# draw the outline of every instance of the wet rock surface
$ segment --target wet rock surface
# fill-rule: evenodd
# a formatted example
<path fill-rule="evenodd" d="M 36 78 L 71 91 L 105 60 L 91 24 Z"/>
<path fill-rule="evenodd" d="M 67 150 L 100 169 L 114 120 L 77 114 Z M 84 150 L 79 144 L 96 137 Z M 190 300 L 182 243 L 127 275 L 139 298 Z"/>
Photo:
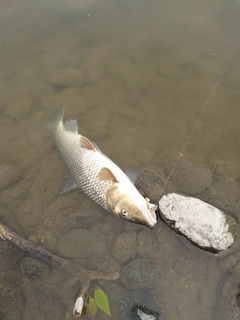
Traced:
<path fill-rule="evenodd" d="M 211 205 L 196 198 L 193 198 L 173 193 L 169 193 L 161 198 L 159 202 L 159 207 L 161 216 L 165 222 L 175 230 L 184 235 L 193 242 L 202 248 L 206 248 L 218 251 L 228 249 L 233 244 L 236 234 L 237 225 L 235 219 L 229 215 L 224 213 Z"/>
<path fill-rule="evenodd" d="M 191 195 L 196 195 L 202 192 L 212 184 L 213 178 L 211 172 L 207 167 L 200 164 L 191 159 L 186 157 L 182 157 L 175 169 L 171 179 L 168 184 L 168 189 L 172 191 L 172 192 L 176 191 L 181 193 L 185 193 Z M 166 163 L 165 168 L 166 174 L 169 175 L 172 169 L 176 162 L 177 161 L 170 158 Z"/>
<path fill-rule="evenodd" d="M 0 191 L 10 187 L 12 186 L 21 179 L 22 175 L 22 173 L 20 169 L 5 165 L 0 165 Z"/>
<path fill-rule="evenodd" d="M 157 201 L 160 194 L 164 185 L 164 183 L 162 179 L 158 173 L 154 170 L 146 168 L 143 168 L 139 173 L 136 180 L 135 185 L 142 194 L 146 197 L 150 198 L 152 204 L 155 201 Z"/>
<path fill-rule="evenodd" d="M 57 234 L 60 236 L 64 236 L 62 235 L 72 230 L 79 228 L 85 228 L 89 227 L 91 223 L 98 219 L 98 216 L 94 214 L 88 214 L 84 215 L 80 215 L 72 216 L 66 218 L 62 221 L 60 221 L 57 225 Z"/>
<path fill-rule="evenodd" d="M 155 285 L 159 274 L 159 270 L 155 261 L 141 258 L 136 258 L 127 263 L 121 270 L 120 275 L 120 279 L 125 288 L 132 290 L 140 289 L 143 290 L 150 288 L 150 287 Z"/>
<path fill-rule="evenodd" d="M 132 310 L 132 320 L 158 320 L 159 318 L 159 313 L 153 311 L 145 307 L 139 306 L 141 305 L 136 305 Z"/>
<path fill-rule="evenodd" d="M 22 273 L 22 275 L 32 281 L 37 280 L 43 279 L 47 277 L 50 273 L 50 269 L 48 265 L 44 262 L 38 259 L 32 258 L 30 257 L 26 257 L 21 260 L 21 264 L 20 266 Z"/>
<path fill-rule="evenodd" d="M 95 256 L 100 256 L 106 253 L 107 248 L 104 242 L 98 237 L 93 233 L 85 229 L 76 229 L 69 232 L 59 239 L 57 246 L 57 251 L 60 256 L 68 258 L 83 258 Z"/>
<path fill-rule="evenodd" d="M 117 239 L 117 240 L 113 246 L 112 252 L 113 256 L 119 260 L 119 261 L 124 262 L 136 257 L 137 251 L 136 253 L 137 239 L 137 232 L 131 231 L 133 232 L 125 232 L 120 235 Z"/>

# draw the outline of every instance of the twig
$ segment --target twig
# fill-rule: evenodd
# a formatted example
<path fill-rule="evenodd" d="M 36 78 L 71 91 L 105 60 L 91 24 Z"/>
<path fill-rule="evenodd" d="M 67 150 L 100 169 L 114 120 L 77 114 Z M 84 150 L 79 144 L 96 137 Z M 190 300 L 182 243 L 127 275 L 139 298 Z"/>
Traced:
<path fill-rule="evenodd" d="M 86 298 L 86 294 L 90 285 L 90 281 L 99 279 L 112 281 L 119 279 L 119 271 L 111 273 L 105 274 L 101 272 L 86 269 L 76 263 L 53 254 L 43 248 L 35 245 L 29 241 L 25 239 L 16 233 L 6 226 L 0 221 L 0 236 L 3 240 L 7 239 L 12 242 L 20 248 L 36 256 L 45 261 L 53 266 L 64 270 L 67 272 L 72 274 L 77 277 L 84 276 L 84 281 L 75 304 L 73 312 L 77 317 L 81 315 L 82 308 Z"/>

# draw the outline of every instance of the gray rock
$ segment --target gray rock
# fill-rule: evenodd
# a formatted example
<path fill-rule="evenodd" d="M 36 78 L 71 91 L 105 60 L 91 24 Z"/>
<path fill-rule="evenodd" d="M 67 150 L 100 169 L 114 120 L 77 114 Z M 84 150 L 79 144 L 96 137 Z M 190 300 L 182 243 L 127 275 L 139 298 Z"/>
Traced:
<path fill-rule="evenodd" d="M 122 262 L 125 262 L 132 258 L 136 257 L 137 234 L 137 233 L 133 231 L 131 232 L 132 231 L 128 232 L 125 232 L 120 235 L 117 239 L 117 240 L 113 246 L 112 251 L 113 256 Z"/>
<path fill-rule="evenodd" d="M 155 285 L 158 277 L 159 275 L 159 271 L 157 267 L 156 261 L 141 258 L 137 258 L 132 260 L 125 266 L 124 266 L 120 273 L 120 279 L 125 288 L 132 290 L 138 289 L 143 290 L 147 289 Z"/>
<path fill-rule="evenodd" d="M 133 308 L 132 313 L 132 320 L 158 320 L 159 318 L 159 313 L 153 311 L 145 307 L 142 307 L 138 305 L 137 305 Z"/>
<path fill-rule="evenodd" d="M 94 214 L 85 214 L 87 215 L 82 215 L 70 216 L 66 218 L 62 221 L 62 220 L 56 225 L 57 233 L 60 236 L 62 236 L 68 232 L 75 229 L 82 228 L 86 228 L 96 220 L 97 220 L 98 216 Z"/>
<path fill-rule="evenodd" d="M 139 256 L 144 257 L 154 257 L 157 251 L 158 245 L 158 241 L 155 235 L 153 230 L 144 229 L 139 232 L 137 236 L 137 252 Z"/>
<path fill-rule="evenodd" d="M 228 214 L 224 213 L 215 207 L 199 199 L 185 196 L 174 193 L 170 193 L 163 196 L 159 202 L 159 207 L 161 216 L 166 223 L 176 231 L 181 233 L 193 242 L 202 248 L 219 251 L 228 249 L 233 244 L 236 234 L 236 229 L 237 225 L 235 219 Z"/>
<path fill-rule="evenodd" d="M 219 176 L 211 185 L 207 190 L 206 192 L 206 196 L 219 202 L 225 207 L 236 203 L 239 198 L 240 193 L 239 192 L 239 186 L 235 179 L 231 178 L 232 177 Z"/>
<path fill-rule="evenodd" d="M 50 273 L 50 269 L 48 265 L 44 262 L 35 258 L 27 257 L 26 257 L 21 260 L 21 264 L 20 266 L 23 276 L 26 277 L 32 281 L 34 280 L 38 280 L 46 278 Z"/>
<path fill-rule="evenodd" d="M 205 167 L 186 157 L 182 157 L 175 169 L 173 174 L 168 184 L 168 189 L 175 190 L 178 192 L 193 195 L 199 194 L 205 190 L 206 188 L 210 186 L 213 180 L 212 175 L 209 169 Z M 176 162 L 176 159 L 172 160 L 169 160 L 165 166 L 165 170 L 167 175 L 169 175 L 173 167 Z"/>
<path fill-rule="evenodd" d="M 12 186 L 21 179 L 22 175 L 22 173 L 20 169 L 12 167 L 5 165 L 1 165 L 0 168 L 0 190 L 3 190 Z"/>
<path fill-rule="evenodd" d="M 164 185 L 163 181 L 159 174 L 153 170 L 145 168 L 139 172 L 139 174 L 135 183 L 136 186 L 144 196 L 150 198 L 151 202 L 157 201 Z"/>
<path fill-rule="evenodd" d="M 100 256 L 105 254 L 107 250 L 105 243 L 93 233 L 85 229 L 76 229 L 69 232 L 62 237 L 58 242 L 57 247 L 57 251 L 60 256 L 68 258 L 76 258 L 74 259 L 96 256 Z"/>
<path fill-rule="evenodd" d="M 62 68 L 60 69 L 56 69 L 52 71 L 48 78 L 48 83 L 56 87 L 61 87 L 76 86 L 80 87 L 81 86 L 85 83 L 85 75 L 81 70 L 66 68 Z"/>

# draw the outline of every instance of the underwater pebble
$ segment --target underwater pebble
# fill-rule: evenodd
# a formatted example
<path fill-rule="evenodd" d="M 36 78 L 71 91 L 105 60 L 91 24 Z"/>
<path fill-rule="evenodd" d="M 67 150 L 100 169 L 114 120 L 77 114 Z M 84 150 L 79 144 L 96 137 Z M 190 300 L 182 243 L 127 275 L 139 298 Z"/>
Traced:
<path fill-rule="evenodd" d="M 120 273 L 120 279 L 125 288 L 129 289 L 130 290 L 137 290 L 135 289 L 145 290 L 155 285 L 156 285 L 157 280 L 159 275 L 159 272 L 157 267 L 157 263 L 153 260 L 145 259 L 141 258 L 137 258 L 132 260 L 123 267 Z"/>
<path fill-rule="evenodd" d="M 29 241 L 36 245 L 37 245 L 39 241 L 38 242 L 38 237 L 36 235 L 32 234 L 31 234 L 27 237 L 28 241 Z"/>
<path fill-rule="evenodd" d="M 207 196 L 211 198 L 216 199 L 220 201 L 224 204 L 229 203 L 236 203 L 236 202 L 239 198 L 240 193 L 239 192 L 239 187 L 237 182 L 232 178 L 231 177 L 219 176 L 211 185 L 208 189 L 206 193 Z"/>
<path fill-rule="evenodd" d="M 193 242 L 202 248 L 219 251 L 228 249 L 234 242 L 236 226 L 236 221 L 230 216 L 224 213 L 215 207 L 199 199 L 185 196 L 174 193 L 169 193 L 161 198 L 159 202 L 160 215 L 167 224 L 176 231 L 181 233 Z"/>
<path fill-rule="evenodd" d="M 153 170 L 145 168 L 140 171 L 138 175 L 136 180 L 135 185 L 141 192 L 146 197 L 150 198 L 152 204 L 155 201 L 157 201 L 164 185 L 164 183 L 162 179 L 158 173 Z"/>
<path fill-rule="evenodd" d="M 27 257 L 26 257 L 21 260 L 21 262 L 20 266 L 23 276 L 28 278 L 28 279 L 32 281 L 34 280 L 38 280 L 46 278 L 50 273 L 50 269 L 48 265 L 44 262 L 35 258 Z"/>
<path fill-rule="evenodd" d="M 174 173 L 171 178 L 168 184 L 168 188 L 171 188 L 171 190 L 176 190 L 181 193 L 187 193 L 185 194 L 195 195 L 203 192 L 206 188 L 210 186 L 213 180 L 212 175 L 209 169 L 186 157 L 182 157 L 174 171 Z M 175 165 L 176 159 L 172 160 L 171 159 L 166 162 L 165 169 L 167 176 L 169 175 L 174 165 Z"/>
<path fill-rule="evenodd" d="M 2 190 L 8 188 L 12 186 L 21 179 L 22 175 L 22 173 L 20 170 L 20 169 L 4 165 L 0 165 L 0 190 Z"/>
<path fill-rule="evenodd" d="M 61 68 L 59 69 L 52 70 L 52 71 L 48 77 L 48 83 L 54 86 L 59 87 L 77 86 L 80 87 L 85 83 L 85 74 L 80 70 L 68 68 Z"/>
<path fill-rule="evenodd" d="M 57 232 L 60 238 L 60 236 L 62 236 L 68 232 L 75 229 L 80 228 L 86 228 L 89 226 L 98 219 L 98 216 L 95 214 L 87 214 L 85 215 L 81 215 L 71 216 L 57 222 L 56 223 Z"/>
<path fill-rule="evenodd" d="M 96 256 L 100 256 L 105 254 L 107 250 L 105 243 L 98 237 L 93 233 L 85 229 L 76 229 L 69 232 L 59 239 L 57 246 L 57 251 L 60 256 L 68 258 L 76 258 L 74 259 Z"/>
<path fill-rule="evenodd" d="M 114 244 L 112 249 L 112 253 L 115 258 L 122 262 L 128 261 L 128 260 L 133 258 L 136 257 L 137 234 L 137 233 L 133 231 L 134 232 L 125 232 L 120 235 L 117 239 L 117 240 Z"/>

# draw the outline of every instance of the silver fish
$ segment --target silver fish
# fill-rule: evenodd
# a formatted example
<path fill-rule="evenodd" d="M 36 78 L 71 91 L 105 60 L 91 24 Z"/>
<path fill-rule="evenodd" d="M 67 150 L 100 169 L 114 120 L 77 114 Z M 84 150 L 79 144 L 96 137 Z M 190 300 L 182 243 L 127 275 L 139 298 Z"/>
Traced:
<path fill-rule="evenodd" d="M 64 107 L 59 107 L 57 110 L 53 119 L 46 124 L 47 128 L 52 131 L 58 149 L 65 163 L 69 170 L 71 176 L 63 188 L 63 192 L 79 187 L 91 198 L 98 204 L 107 210 L 113 212 L 124 219 L 128 221 L 145 225 L 152 228 L 157 222 L 155 211 L 155 206 L 149 203 L 149 199 L 145 200 L 130 180 L 120 168 L 106 156 L 88 139 L 78 133 L 78 126 L 76 120 L 70 120 L 63 125 Z"/>

